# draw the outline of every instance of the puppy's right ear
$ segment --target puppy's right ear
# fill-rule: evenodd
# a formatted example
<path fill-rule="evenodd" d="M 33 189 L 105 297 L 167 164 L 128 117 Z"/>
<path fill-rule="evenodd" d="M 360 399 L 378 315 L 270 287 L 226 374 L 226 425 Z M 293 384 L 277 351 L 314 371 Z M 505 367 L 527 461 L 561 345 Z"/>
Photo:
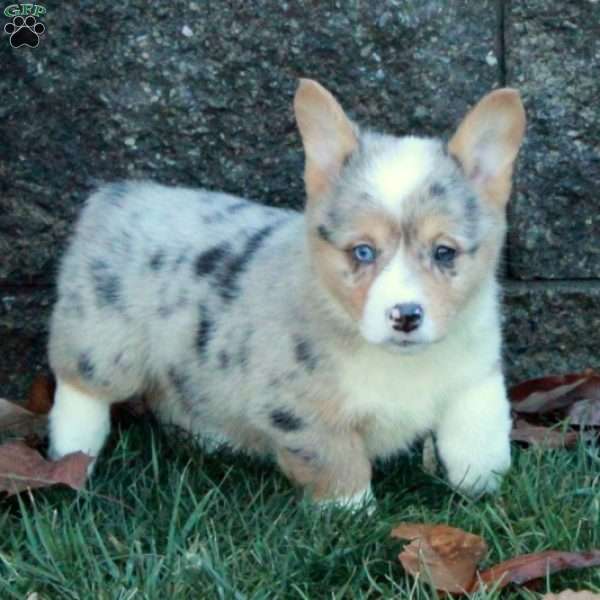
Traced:
<path fill-rule="evenodd" d="M 305 172 L 305 183 L 308 201 L 314 201 L 325 194 L 339 173 L 346 158 L 358 145 L 356 128 L 345 114 L 341 106 L 330 93 L 315 81 L 301 78 L 294 100 L 295 115 L 302 139 L 306 157 Z"/>

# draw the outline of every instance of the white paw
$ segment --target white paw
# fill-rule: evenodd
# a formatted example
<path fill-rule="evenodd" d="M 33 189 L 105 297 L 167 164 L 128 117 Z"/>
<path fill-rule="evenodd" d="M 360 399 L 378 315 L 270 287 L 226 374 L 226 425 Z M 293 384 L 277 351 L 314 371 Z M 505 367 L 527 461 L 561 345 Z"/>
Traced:
<path fill-rule="evenodd" d="M 501 371 L 494 371 L 490 375 L 451 399 L 441 420 L 437 434 L 437 446 L 440 457 L 446 469 L 449 481 L 454 487 L 467 494 L 476 496 L 497 490 L 501 483 L 503 474 L 510 468 L 510 433 L 511 425 L 510 412 Z"/>
<path fill-rule="evenodd" d="M 332 499 L 322 500 L 317 503 L 320 508 L 337 507 L 347 509 L 353 512 L 357 512 L 365 509 L 370 517 L 374 512 L 376 507 L 376 501 L 370 485 L 368 487 L 354 495 L 346 497 L 340 497 Z"/>
<path fill-rule="evenodd" d="M 68 454 L 79 451 L 83 452 L 93 457 L 98 457 L 110 429 L 110 404 L 103 399 L 92 396 L 73 386 L 59 379 L 57 386 L 53 407 L 49 416 L 50 444 L 48 454 L 51 459 L 56 460 Z M 92 473 L 95 461 L 88 466 L 88 474 Z"/>
<path fill-rule="evenodd" d="M 468 455 L 445 457 L 445 462 L 448 478 L 453 487 L 471 496 L 478 496 L 483 494 L 496 492 L 500 486 L 504 475 L 510 467 L 510 447 L 508 442 L 493 449 L 486 449 L 478 454 L 472 453 Z"/>

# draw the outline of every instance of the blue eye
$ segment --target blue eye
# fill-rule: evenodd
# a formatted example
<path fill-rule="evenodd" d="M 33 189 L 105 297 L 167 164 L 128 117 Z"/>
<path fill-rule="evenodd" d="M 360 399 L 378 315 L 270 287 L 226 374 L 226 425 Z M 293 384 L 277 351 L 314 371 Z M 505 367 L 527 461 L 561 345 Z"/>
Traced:
<path fill-rule="evenodd" d="M 371 246 L 367 244 L 359 244 L 352 249 L 352 254 L 355 260 L 360 263 L 367 264 L 373 263 L 376 259 L 376 250 Z"/>
<path fill-rule="evenodd" d="M 443 265 L 448 265 L 452 263 L 456 257 L 457 251 L 453 248 L 444 245 L 440 245 L 435 247 L 434 252 L 434 260 L 439 263 Z"/>

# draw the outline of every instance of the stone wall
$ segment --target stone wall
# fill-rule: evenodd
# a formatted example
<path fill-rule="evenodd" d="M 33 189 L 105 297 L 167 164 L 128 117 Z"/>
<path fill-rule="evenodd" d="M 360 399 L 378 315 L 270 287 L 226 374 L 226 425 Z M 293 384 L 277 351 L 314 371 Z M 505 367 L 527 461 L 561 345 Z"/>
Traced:
<path fill-rule="evenodd" d="M 75 214 L 96 179 L 140 178 L 224 190 L 275 205 L 301 207 L 303 200 L 301 177 L 303 159 L 290 105 L 298 76 L 310 76 L 329 86 L 356 119 L 375 128 L 399 134 L 414 132 L 448 135 L 469 106 L 493 86 L 510 85 L 521 89 L 529 118 L 527 141 L 520 160 L 511 214 L 506 266 L 506 353 L 510 379 L 600 365 L 592 333 L 600 330 L 600 217 L 596 188 L 600 182 L 600 77 L 600 5 L 597 0 L 557 3 L 551 0 L 530 0 L 510 3 L 499 0 L 391 0 L 387 2 L 241 1 L 112 2 L 83 0 L 78 3 L 46 3 L 45 32 L 37 48 L 12 48 L 5 33 L 0 41 L 0 298 L 0 395 L 19 395 L 44 362 L 46 323 L 52 300 L 56 265 Z"/>

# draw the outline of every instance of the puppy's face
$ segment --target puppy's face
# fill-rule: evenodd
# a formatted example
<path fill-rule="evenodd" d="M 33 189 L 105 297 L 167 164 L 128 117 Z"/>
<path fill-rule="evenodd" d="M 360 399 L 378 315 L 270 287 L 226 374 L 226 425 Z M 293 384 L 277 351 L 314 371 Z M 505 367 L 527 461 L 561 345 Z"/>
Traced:
<path fill-rule="evenodd" d="M 313 264 L 324 286 L 367 341 L 409 353 L 444 338 L 455 316 L 464 310 L 473 294 L 493 276 L 505 231 L 505 205 L 509 195 L 512 165 L 523 135 L 524 113 L 517 93 L 504 89 L 486 96 L 467 116 L 447 146 L 438 140 L 408 137 L 400 138 L 358 131 L 332 96 L 316 83 L 302 80 L 295 99 L 296 114 L 306 152 L 307 219 Z"/>

